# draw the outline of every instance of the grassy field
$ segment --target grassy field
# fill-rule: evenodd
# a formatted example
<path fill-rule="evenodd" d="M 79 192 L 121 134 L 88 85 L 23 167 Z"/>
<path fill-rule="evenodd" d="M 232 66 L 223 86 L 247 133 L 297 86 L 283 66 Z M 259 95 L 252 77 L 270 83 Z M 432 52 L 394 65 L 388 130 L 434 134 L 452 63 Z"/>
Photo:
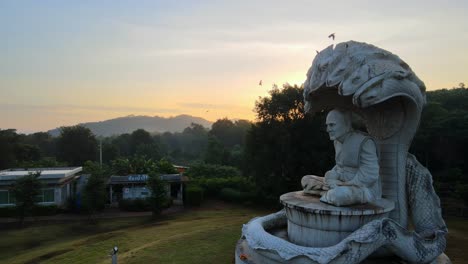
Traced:
<path fill-rule="evenodd" d="M 96 224 L 81 222 L 54 224 L 34 224 L 23 229 L 1 231 L 0 248 L 0 263 L 110 263 L 109 251 L 115 245 L 119 245 L 119 263 L 231 263 L 233 259 L 234 247 L 241 234 L 241 226 L 254 216 L 267 215 L 268 211 L 218 203 L 211 203 L 204 207 L 196 210 L 189 210 L 152 220 L 146 217 L 105 220 L 101 220 Z M 446 253 L 452 259 L 453 263 L 468 263 L 468 220 L 452 218 L 447 220 L 451 232 L 448 237 L 448 247 Z"/>
<path fill-rule="evenodd" d="M 85 222 L 77 222 L 71 223 L 32 225 L 23 229 L 1 231 L 0 248 L 0 263 L 111 263 L 108 254 L 114 245 L 119 245 L 119 263 L 231 263 L 233 256 L 236 241 L 240 238 L 242 224 L 246 222 L 253 217 L 270 213 L 263 210 L 255 210 L 241 207 L 215 203 L 199 209 L 185 211 L 153 220 L 147 217 L 101 220 L 96 224 L 89 224 Z"/>

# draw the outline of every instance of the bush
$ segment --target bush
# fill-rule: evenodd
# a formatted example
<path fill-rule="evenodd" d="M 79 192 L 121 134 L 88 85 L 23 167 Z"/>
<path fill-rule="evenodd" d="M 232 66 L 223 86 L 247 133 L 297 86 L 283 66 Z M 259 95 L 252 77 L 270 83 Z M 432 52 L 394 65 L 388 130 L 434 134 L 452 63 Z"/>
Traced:
<path fill-rule="evenodd" d="M 48 216 L 57 214 L 59 210 L 57 206 L 55 205 L 35 205 L 32 209 L 31 213 L 33 217 L 34 216 Z M 8 207 L 0 207 L 0 217 L 16 217 L 18 208 L 15 206 L 10 206 Z"/>
<path fill-rule="evenodd" d="M 145 211 L 149 211 L 151 210 L 151 206 L 149 200 L 145 199 L 131 199 L 133 200 L 127 199 L 123 199 L 119 201 L 119 208 L 122 210 L 127 211 L 138 212 Z"/>
<path fill-rule="evenodd" d="M 54 215 L 58 213 L 58 209 L 57 205 L 36 205 L 35 207 L 34 205 L 32 212 L 34 216 L 47 216 Z"/>
<path fill-rule="evenodd" d="M 186 195 L 185 204 L 191 206 L 200 206 L 202 202 L 203 198 L 203 190 L 201 187 L 197 186 L 189 186 L 186 190 Z"/>
<path fill-rule="evenodd" d="M 201 163 L 195 163 L 197 164 L 192 164 L 185 174 L 190 177 L 195 179 L 196 178 L 225 178 L 239 176 L 242 174 L 240 172 L 236 167 L 218 165 Z"/>
<path fill-rule="evenodd" d="M 10 206 L 6 207 L 0 207 L 0 217 L 15 217 L 17 211 L 16 206 Z"/>
<path fill-rule="evenodd" d="M 238 176 L 237 177 L 219 178 L 206 178 L 196 179 L 197 184 L 204 189 L 206 197 L 213 197 L 218 198 L 220 197 L 220 193 L 223 188 L 230 188 L 243 191 L 241 192 L 252 192 L 255 188 L 254 184 L 246 178 Z"/>
<path fill-rule="evenodd" d="M 236 203 L 242 203 L 248 201 L 252 199 L 253 195 L 247 192 L 243 192 L 235 189 L 229 188 L 223 188 L 220 192 L 220 198 L 225 201 Z"/>

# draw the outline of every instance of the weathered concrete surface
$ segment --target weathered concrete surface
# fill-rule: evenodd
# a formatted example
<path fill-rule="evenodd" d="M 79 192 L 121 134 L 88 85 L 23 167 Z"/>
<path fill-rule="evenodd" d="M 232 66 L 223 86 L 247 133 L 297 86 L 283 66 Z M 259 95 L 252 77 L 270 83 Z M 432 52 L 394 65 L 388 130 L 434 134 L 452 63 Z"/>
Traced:
<path fill-rule="evenodd" d="M 290 241 L 301 246 L 318 247 L 327 247 L 337 244 L 351 233 L 367 223 L 371 221 L 388 217 L 389 212 L 394 209 L 394 202 L 384 199 L 379 199 L 373 203 L 343 207 L 338 207 L 326 204 L 320 201 L 318 196 L 304 195 L 302 191 L 297 191 L 284 194 L 280 198 L 281 202 L 285 207 L 288 220 L 287 233 Z"/>

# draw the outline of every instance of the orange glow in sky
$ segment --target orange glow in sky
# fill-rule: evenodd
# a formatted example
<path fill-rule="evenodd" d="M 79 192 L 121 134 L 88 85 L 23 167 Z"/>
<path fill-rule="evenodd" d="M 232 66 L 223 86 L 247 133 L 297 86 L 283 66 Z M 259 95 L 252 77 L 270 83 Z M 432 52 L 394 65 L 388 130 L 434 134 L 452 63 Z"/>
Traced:
<path fill-rule="evenodd" d="M 371 43 L 396 54 L 409 64 L 430 90 L 457 86 L 461 82 L 468 83 L 468 29 L 468 2 L 427 0 L 382 2 L 378 1 L 262 1 L 258 0 L 220 1 L 205 1 L 188 2 L 171 1 L 113 2 L 66 2 L 0 1 L 0 99 L 0 129 L 15 128 L 20 132 L 44 131 L 62 126 L 132 115 L 162 116 L 166 117 L 187 114 L 214 121 L 220 118 L 255 120 L 253 109 L 258 96 L 266 96 L 274 83 L 281 87 L 285 83 L 301 85 L 316 53 L 330 45 L 349 40 Z M 336 33 L 335 42 L 327 37 L 332 32 Z"/>

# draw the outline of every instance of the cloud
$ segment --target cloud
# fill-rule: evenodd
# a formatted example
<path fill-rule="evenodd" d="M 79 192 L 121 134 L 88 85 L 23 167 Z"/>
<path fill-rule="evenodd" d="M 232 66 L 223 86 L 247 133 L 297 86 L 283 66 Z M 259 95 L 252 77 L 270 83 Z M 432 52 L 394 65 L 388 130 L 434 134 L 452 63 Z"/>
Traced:
<path fill-rule="evenodd" d="M 161 108 L 125 106 L 108 106 L 86 105 L 60 104 L 45 105 L 33 104 L 22 104 L 2 103 L 0 106 L 0 110 L 5 111 L 25 110 L 34 111 L 44 111 L 48 112 L 67 111 L 88 111 L 111 112 L 122 112 L 126 113 L 130 112 L 141 113 L 182 113 L 181 109 L 177 108 Z"/>
<path fill-rule="evenodd" d="M 183 107 L 195 109 L 204 109 L 208 110 L 213 109 L 232 109 L 245 108 L 240 106 L 228 104 L 217 104 L 199 103 L 179 103 L 180 106 Z"/>

